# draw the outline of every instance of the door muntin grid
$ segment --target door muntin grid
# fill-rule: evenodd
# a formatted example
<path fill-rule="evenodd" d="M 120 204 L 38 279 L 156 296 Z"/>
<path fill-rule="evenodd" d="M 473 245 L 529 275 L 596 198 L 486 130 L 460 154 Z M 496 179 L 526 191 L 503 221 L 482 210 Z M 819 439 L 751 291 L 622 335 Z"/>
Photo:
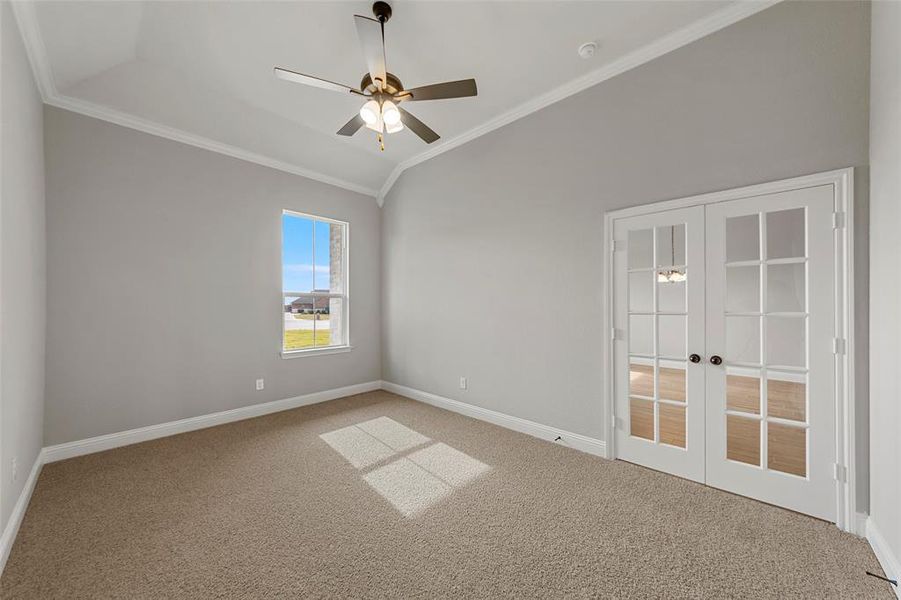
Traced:
<path fill-rule="evenodd" d="M 629 434 L 632 438 L 683 450 L 687 449 L 686 429 L 687 391 L 687 365 L 688 273 L 685 223 L 628 231 L 627 293 L 629 377 Z"/>
<path fill-rule="evenodd" d="M 809 298 L 807 214 L 805 207 L 785 210 L 764 211 L 726 218 L 725 302 L 726 346 L 725 353 L 726 399 L 723 417 L 726 430 L 726 460 L 791 477 L 809 477 L 809 433 L 808 356 Z"/>

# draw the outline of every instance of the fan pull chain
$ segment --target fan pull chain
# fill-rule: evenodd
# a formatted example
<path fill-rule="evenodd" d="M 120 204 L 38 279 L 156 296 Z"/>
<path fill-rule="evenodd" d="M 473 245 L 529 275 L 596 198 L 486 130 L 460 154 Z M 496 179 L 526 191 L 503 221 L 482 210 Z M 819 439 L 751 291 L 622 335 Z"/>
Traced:
<path fill-rule="evenodd" d="M 385 149 L 385 148 L 383 140 L 383 135 L 380 133 L 378 133 L 377 136 L 378 141 L 380 145 L 380 149 L 383 153 Z"/>

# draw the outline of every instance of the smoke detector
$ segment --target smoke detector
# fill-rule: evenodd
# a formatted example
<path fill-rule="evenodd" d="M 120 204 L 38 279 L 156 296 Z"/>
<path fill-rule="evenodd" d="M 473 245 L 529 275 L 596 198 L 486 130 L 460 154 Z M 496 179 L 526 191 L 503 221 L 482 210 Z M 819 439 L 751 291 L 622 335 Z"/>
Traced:
<path fill-rule="evenodd" d="M 596 51 L 598 46 L 596 42 L 587 42 L 578 47 L 578 55 L 583 59 L 589 59 L 593 57 Z"/>

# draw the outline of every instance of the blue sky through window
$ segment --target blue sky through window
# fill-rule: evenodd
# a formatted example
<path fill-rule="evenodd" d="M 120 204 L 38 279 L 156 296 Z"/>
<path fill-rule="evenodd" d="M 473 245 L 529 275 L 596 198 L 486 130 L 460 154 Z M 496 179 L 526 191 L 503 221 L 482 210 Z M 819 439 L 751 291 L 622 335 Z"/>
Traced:
<path fill-rule="evenodd" d="M 289 214 L 283 214 L 283 291 L 293 291 L 328 290 L 330 285 L 329 267 L 330 263 L 330 223 L 324 222 Z M 313 261 L 315 244 L 315 266 Z"/>

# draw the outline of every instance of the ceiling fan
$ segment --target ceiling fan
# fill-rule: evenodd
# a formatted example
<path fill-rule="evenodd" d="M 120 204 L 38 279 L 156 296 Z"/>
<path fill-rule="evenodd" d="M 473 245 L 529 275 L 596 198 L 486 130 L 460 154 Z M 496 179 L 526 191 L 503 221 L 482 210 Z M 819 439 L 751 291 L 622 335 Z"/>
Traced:
<path fill-rule="evenodd" d="M 337 131 L 338 135 L 351 136 L 364 126 L 376 132 L 380 148 L 384 152 L 384 134 L 399 132 L 406 126 L 429 145 L 440 138 L 438 134 L 399 105 L 403 102 L 445 99 L 476 96 L 477 90 L 475 79 L 469 79 L 428 85 L 407 90 L 396 76 L 386 70 L 386 58 L 384 38 L 384 25 L 391 18 L 392 10 L 389 4 L 383 1 L 373 3 L 372 9 L 375 19 L 358 15 L 354 16 L 357 33 L 368 68 L 368 73 L 364 75 L 358 89 L 278 67 L 274 68 L 275 75 L 284 80 L 368 98 L 358 114 Z"/>

